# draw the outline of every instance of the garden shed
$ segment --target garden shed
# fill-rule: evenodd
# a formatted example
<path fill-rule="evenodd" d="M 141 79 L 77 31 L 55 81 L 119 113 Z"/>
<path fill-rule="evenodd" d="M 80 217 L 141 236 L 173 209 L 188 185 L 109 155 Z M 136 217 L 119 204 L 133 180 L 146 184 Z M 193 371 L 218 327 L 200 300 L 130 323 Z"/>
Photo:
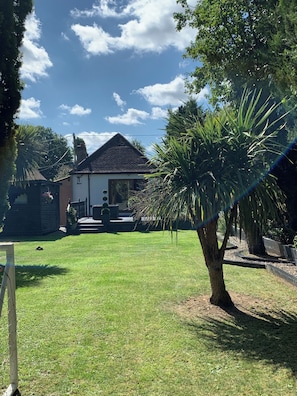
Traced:
<path fill-rule="evenodd" d="M 11 185 L 9 192 L 9 198 L 11 207 L 7 213 L 4 225 L 3 234 L 12 236 L 21 235 L 42 235 L 57 231 L 60 227 L 59 198 L 59 183 L 51 182 L 45 179 L 37 169 L 27 175 L 25 182 Z"/>

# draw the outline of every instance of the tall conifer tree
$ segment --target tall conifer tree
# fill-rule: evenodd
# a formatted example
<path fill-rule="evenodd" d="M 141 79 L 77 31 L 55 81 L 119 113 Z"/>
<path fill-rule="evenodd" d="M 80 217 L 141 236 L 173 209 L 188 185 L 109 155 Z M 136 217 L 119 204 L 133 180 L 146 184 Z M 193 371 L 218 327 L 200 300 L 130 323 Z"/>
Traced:
<path fill-rule="evenodd" d="M 0 224 L 8 207 L 8 197 L 7 197 L 9 185 L 14 173 L 14 164 L 16 153 L 16 145 L 14 136 L 15 130 L 14 118 L 20 105 L 21 97 L 22 84 L 20 80 L 20 69 L 22 62 L 20 50 L 25 30 L 25 23 L 26 17 L 32 10 L 32 0 L 0 0 L 0 97 Z"/>

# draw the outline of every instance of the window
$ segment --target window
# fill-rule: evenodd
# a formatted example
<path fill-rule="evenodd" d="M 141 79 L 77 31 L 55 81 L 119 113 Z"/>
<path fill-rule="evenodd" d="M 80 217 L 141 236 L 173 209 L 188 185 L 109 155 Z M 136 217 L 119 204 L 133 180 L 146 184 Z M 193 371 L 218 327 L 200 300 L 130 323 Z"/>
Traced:
<path fill-rule="evenodd" d="M 14 202 L 14 204 L 26 204 L 28 203 L 28 199 L 27 194 L 23 193 L 23 194 L 18 195 Z"/>
<path fill-rule="evenodd" d="M 141 179 L 110 179 L 109 182 L 109 204 L 115 204 L 119 205 L 119 210 L 129 210 L 128 202 L 130 197 L 133 190 L 138 190 L 140 185 L 143 183 Z"/>

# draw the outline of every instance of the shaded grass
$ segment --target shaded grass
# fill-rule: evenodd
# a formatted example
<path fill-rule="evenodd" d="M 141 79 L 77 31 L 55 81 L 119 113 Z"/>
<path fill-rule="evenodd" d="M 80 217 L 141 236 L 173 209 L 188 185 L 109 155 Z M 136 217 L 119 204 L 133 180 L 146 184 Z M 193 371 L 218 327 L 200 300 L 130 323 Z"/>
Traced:
<path fill-rule="evenodd" d="M 188 321 L 188 325 L 196 334 L 198 338 L 203 338 L 210 349 L 216 348 L 224 352 L 234 352 L 237 356 L 241 355 L 241 358 L 252 361 L 262 361 L 273 366 L 275 370 L 283 368 L 287 368 L 292 375 L 292 377 L 296 377 L 297 371 L 297 361 L 296 354 L 291 352 L 296 350 L 297 342 L 295 335 L 297 334 L 297 313 L 279 309 L 281 310 L 273 311 L 268 306 L 265 312 L 260 310 L 254 309 L 249 312 L 243 312 L 239 309 L 233 308 L 228 311 L 229 317 L 226 319 L 211 317 L 205 317 L 203 322 L 194 320 Z"/>
<path fill-rule="evenodd" d="M 177 315 L 172 307 L 191 296 L 209 294 L 209 281 L 195 232 L 183 231 L 178 234 L 178 243 L 166 232 L 79 235 L 45 240 L 26 240 L 15 244 L 17 283 L 17 300 L 20 392 L 25 395 L 169 395 L 296 395 L 296 359 L 294 334 L 296 330 L 296 290 L 263 271 L 229 266 L 225 269 L 227 286 L 232 291 L 255 295 L 282 307 L 284 312 L 269 324 L 268 316 L 255 320 L 244 315 L 225 320 L 196 318 L 188 323 Z M 6 362 L 3 368 L 2 388 L 9 382 Z M 0 323 L 0 331 L 4 334 L 6 324 L 4 315 Z M 5 355 L 5 340 L 2 336 L 0 354 Z M 44 250 L 35 250 L 40 245 Z M 277 353 L 280 344 L 283 350 Z"/>
<path fill-rule="evenodd" d="M 22 266 L 16 266 L 15 270 L 16 276 L 16 283 L 17 287 L 35 286 L 39 285 L 40 282 L 43 278 L 66 274 L 68 269 L 57 266 L 43 265 L 24 265 Z"/>

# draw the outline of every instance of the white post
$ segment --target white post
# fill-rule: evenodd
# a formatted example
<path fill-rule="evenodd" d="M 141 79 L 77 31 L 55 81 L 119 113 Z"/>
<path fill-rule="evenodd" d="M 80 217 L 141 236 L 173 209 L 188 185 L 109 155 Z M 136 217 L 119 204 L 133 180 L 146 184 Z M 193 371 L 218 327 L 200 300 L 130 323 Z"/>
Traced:
<path fill-rule="evenodd" d="M 18 386 L 18 370 L 17 347 L 17 329 L 16 308 L 15 285 L 15 276 L 14 253 L 14 243 L 4 243 L 0 245 L 0 250 L 6 250 L 6 265 L 4 269 L 3 280 L 4 278 L 4 285 L 7 289 L 8 305 L 8 331 L 9 335 L 8 339 L 9 343 L 10 365 L 10 384 L 9 388 L 5 392 L 4 396 L 11 396 L 15 394 L 17 390 Z"/>

